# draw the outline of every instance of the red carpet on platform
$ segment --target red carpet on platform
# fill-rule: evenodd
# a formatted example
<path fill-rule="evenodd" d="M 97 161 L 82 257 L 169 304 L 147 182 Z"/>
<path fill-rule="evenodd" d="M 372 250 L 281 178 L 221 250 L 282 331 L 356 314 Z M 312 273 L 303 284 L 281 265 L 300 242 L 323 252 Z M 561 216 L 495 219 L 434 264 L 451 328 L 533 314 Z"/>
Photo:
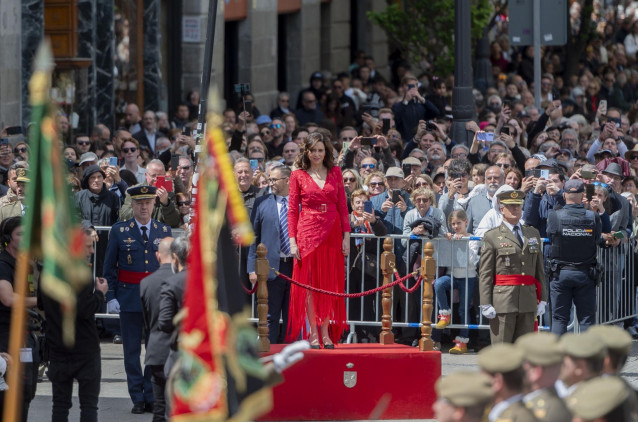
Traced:
<path fill-rule="evenodd" d="M 441 374 L 441 352 L 421 352 L 416 348 L 397 344 L 385 346 L 378 344 L 338 344 L 334 350 L 307 350 L 304 359 L 284 372 L 284 382 L 274 388 L 274 410 L 260 419 L 266 421 L 283 420 L 355 420 L 378 419 L 425 419 L 433 417 L 432 405 L 436 399 L 434 384 Z M 282 345 L 271 345 L 271 354 L 281 350 Z"/>

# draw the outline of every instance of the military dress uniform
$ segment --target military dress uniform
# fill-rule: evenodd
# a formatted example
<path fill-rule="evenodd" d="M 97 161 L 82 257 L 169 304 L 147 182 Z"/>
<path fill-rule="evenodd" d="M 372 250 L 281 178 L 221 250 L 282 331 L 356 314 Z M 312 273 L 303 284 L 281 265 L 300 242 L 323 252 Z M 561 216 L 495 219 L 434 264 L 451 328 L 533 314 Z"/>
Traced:
<path fill-rule="evenodd" d="M 481 350 L 478 355 L 478 363 L 481 369 L 489 374 L 504 374 L 516 371 L 522 371 L 521 367 L 523 362 L 524 356 L 523 351 L 511 344 L 502 343 L 487 347 Z M 522 400 L 523 383 L 521 378 L 521 384 L 517 386 L 509 386 L 513 389 L 518 388 L 520 392 L 498 402 L 493 404 L 488 414 L 488 420 L 492 422 L 535 422 L 536 420 L 532 413 L 525 405 Z"/>
<path fill-rule="evenodd" d="M 560 346 L 558 338 L 555 334 L 543 332 L 537 333 L 530 333 L 518 338 L 515 344 L 524 354 L 524 360 L 533 367 L 540 367 L 552 371 L 562 364 L 564 354 Z M 556 422 L 570 421 L 572 417 L 563 400 L 559 396 L 553 384 L 543 388 L 538 388 L 526 394 L 523 398 L 523 402 L 539 421 Z"/>
<path fill-rule="evenodd" d="M 142 230 L 134 218 L 115 223 L 111 228 L 104 261 L 104 277 L 108 280 L 109 289 L 106 295 L 107 303 L 116 298 L 120 305 L 120 321 L 124 355 L 124 362 L 129 393 L 134 403 L 144 403 L 149 407 L 153 402 L 153 392 L 151 382 L 151 375 L 149 367 L 142 371 L 140 359 L 143 328 L 144 325 L 140 295 L 140 281 L 160 267 L 155 254 L 162 238 L 172 235 L 170 227 L 153 219 L 146 225 L 148 241 L 144 240 Z M 129 189 L 129 193 L 135 199 L 155 198 L 155 187 L 142 186 Z"/>
<path fill-rule="evenodd" d="M 499 226 L 486 232 L 483 239 L 479 269 L 479 288 L 480 302 L 482 306 L 493 305 L 497 317 L 490 319 L 490 328 L 492 344 L 504 342 L 512 343 L 517 338 L 533 330 L 538 305 L 541 301 L 546 302 L 545 278 L 543 265 L 542 242 L 538 230 L 533 227 L 524 225 L 520 227 L 522 232 L 522 244 L 505 222 Z M 523 193 L 519 191 L 509 191 L 498 195 L 502 204 L 522 204 Z"/>

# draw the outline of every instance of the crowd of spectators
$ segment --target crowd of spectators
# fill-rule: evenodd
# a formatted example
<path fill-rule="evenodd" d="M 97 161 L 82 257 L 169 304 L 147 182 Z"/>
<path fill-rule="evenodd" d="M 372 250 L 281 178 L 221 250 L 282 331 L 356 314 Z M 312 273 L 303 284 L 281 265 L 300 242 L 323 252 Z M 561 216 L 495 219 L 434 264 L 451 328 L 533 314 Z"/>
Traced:
<path fill-rule="evenodd" d="M 474 136 L 470 146 L 451 138 L 453 76 L 416 72 L 405 60 L 393 58 L 388 68 L 378 69 L 373 57 L 359 51 L 349 68 L 335 73 L 317 71 L 310 75 L 309 85 L 297 93 L 294 105 L 291 93 L 280 92 L 269 113 L 258 110 L 250 91 L 224 111 L 222 125 L 240 189 L 250 214 L 255 199 L 269 191 L 270 171 L 277 166 L 292 167 L 308 134 L 318 130 L 331 139 L 342 174 L 351 212 L 360 208 L 362 199 L 372 201 L 375 221 L 366 226 L 375 233 L 452 237 L 455 230 L 447 224 L 454 210 L 464 210 L 468 234 L 479 235 L 501 223 L 495 194 L 504 186 L 526 193 L 523 221 L 538 228 L 543 237 L 548 212 L 563 205 L 562 189 L 566 179 L 579 178 L 596 186 L 593 202 L 585 205 L 610 216 L 611 230 L 603 234 L 610 248 L 634 240 L 638 221 L 638 67 L 634 9 L 626 9 L 626 17 L 597 8 L 596 34 L 587 46 L 576 73 L 567 75 L 565 57 L 558 49 L 542 48 L 541 106 L 536 108 L 533 87 L 533 49 L 512 47 L 508 41 L 506 18 L 491 34 L 490 56 L 495 84 L 482 92 L 474 90 L 475 119 L 464 126 Z M 190 102 L 179 104 L 172 119 L 164 111 L 141 111 L 137 104 L 128 104 L 125 115 L 114 130 L 98 123 L 90 134 L 73 133 L 66 115 L 56 117 L 61 139 L 65 140 L 64 156 L 71 171 L 69 180 L 80 216 L 94 225 L 109 225 L 132 215 L 126 188 L 142 183 L 159 185 L 153 217 L 175 228 L 188 226 L 196 141 L 190 134 L 195 118 Z M 22 214 L 25 181 L 17 181 L 17 169 L 26 168 L 29 149 L 27 142 L 0 144 L 0 171 L 8 191 L 0 201 L 0 219 Z M 394 244 L 400 273 L 404 273 L 418 261 L 403 241 Z M 572 7 L 571 21 L 581 17 Z M 613 234 L 620 231 L 625 233 L 624 240 Z"/>

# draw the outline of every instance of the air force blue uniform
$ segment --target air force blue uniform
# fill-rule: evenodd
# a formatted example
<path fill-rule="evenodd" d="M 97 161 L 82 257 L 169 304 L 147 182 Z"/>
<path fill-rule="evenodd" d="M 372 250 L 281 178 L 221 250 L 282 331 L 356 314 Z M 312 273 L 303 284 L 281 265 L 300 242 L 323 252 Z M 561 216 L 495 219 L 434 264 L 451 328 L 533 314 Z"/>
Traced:
<path fill-rule="evenodd" d="M 124 362 L 127 378 L 129 393 L 134 403 L 153 403 L 153 396 L 150 369 L 146 368 L 143 373 L 140 361 L 143 324 L 142 306 L 140 296 L 140 280 L 159 268 L 159 264 L 156 257 L 156 252 L 161 239 L 172 235 L 171 227 L 152 219 L 147 225 L 148 240 L 145 244 L 140 227 L 134 218 L 116 223 L 111 228 L 104 261 L 104 277 L 108 280 L 109 289 L 106 295 L 106 302 L 116 298 L 120 305 L 120 320 L 124 354 Z"/>

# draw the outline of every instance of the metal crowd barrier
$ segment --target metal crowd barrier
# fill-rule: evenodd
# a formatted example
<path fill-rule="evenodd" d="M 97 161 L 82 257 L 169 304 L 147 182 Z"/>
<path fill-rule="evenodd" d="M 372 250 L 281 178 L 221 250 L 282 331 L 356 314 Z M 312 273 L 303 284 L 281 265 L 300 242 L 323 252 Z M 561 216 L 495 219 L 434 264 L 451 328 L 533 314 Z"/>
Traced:
<path fill-rule="evenodd" d="M 598 262 L 604 266 L 603 277 L 597 288 L 597 305 L 596 324 L 615 323 L 638 316 L 638 292 L 636 288 L 636 263 L 638 251 L 635 238 L 616 247 L 598 249 Z M 420 255 L 426 242 L 433 242 L 437 279 L 443 275 L 461 272 L 463 276 L 459 277 L 467 290 L 473 264 L 470 260 L 471 255 L 478 253 L 480 238 L 476 237 L 448 240 L 444 238 L 426 239 L 413 236 L 395 235 L 379 237 L 369 234 L 352 233 L 350 238 L 361 239 L 361 259 L 365 261 L 366 254 L 378 264 L 383 250 L 383 240 L 387 237 L 393 239 L 398 269 L 401 276 L 415 270 L 416 266 L 407 267 L 405 250 L 416 247 Z M 452 277 L 448 301 L 452 317 L 451 323 L 446 327 L 452 329 L 489 329 L 489 324 L 483 317 L 478 306 L 478 273 L 472 297 L 466 295 L 464 303 L 458 303 L 455 292 L 457 281 Z M 393 292 L 392 327 L 419 328 L 423 320 L 421 301 L 423 294 L 423 284 L 419 289 L 410 295 L 395 287 Z M 352 334 L 355 326 L 381 328 L 381 291 L 368 298 L 346 299 L 346 310 Z M 346 274 L 345 293 L 357 293 L 383 285 L 383 274 L 377 264 L 373 281 L 363 272 L 352 271 L 354 261 L 359 251 L 353 250 L 346 260 Z M 95 247 L 93 271 L 96 277 L 97 260 L 105 255 L 99 246 L 107 243 L 101 240 Z M 250 322 L 258 323 L 256 295 L 252 295 Z M 549 308 L 538 326 L 542 330 L 549 330 Z M 108 236 L 110 226 L 97 226 L 99 237 Z M 435 295 L 432 327 L 436 325 L 439 306 Z M 460 305 L 466 310 L 463 322 L 456 317 L 455 311 Z M 242 248 L 238 248 L 240 275 L 246 271 L 242 266 Z M 118 314 L 96 314 L 96 318 L 119 318 Z M 174 237 L 185 232 L 180 229 L 172 229 Z M 375 315 L 370 319 L 363 318 L 366 313 Z M 572 324 L 573 328 L 578 331 L 577 324 Z M 350 313 L 355 308 L 357 315 Z M 354 340 L 351 333 L 348 341 Z M 417 266 L 420 259 L 414 259 Z M 549 280 L 546 284 L 549 294 Z"/>

